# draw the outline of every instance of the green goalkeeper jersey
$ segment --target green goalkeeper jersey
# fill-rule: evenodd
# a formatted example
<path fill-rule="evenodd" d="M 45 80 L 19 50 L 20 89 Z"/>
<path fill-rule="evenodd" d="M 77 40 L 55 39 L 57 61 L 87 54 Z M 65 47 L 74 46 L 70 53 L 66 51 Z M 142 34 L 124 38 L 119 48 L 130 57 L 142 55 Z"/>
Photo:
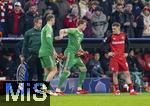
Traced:
<path fill-rule="evenodd" d="M 82 33 L 84 32 L 80 32 L 77 28 L 68 28 L 70 29 L 66 29 L 67 34 L 69 38 L 68 44 L 66 49 L 65 52 L 71 52 L 75 53 L 80 49 L 81 43 L 83 39 L 84 34 Z"/>
<path fill-rule="evenodd" d="M 53 31 L 52 26 L 51 26 L 48 24 L 46 24 L 43 28 L 41 32 L 41 46 L 39 52 L 39 57 L 47 56 L 52 55 L 53 55 L 53 49 L 54 51 L 53 42 Z"/>

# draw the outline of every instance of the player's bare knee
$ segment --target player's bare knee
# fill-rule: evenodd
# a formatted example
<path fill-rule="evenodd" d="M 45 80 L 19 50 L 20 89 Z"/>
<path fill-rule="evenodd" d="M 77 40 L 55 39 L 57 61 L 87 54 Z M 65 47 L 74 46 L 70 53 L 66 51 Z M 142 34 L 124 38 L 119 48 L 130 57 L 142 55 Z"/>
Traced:
<path fill-rule="evenodd" d="M 87 72 L 87 68 L 85 67 L 79 67 L 80 71 L 83 72 Z"/>

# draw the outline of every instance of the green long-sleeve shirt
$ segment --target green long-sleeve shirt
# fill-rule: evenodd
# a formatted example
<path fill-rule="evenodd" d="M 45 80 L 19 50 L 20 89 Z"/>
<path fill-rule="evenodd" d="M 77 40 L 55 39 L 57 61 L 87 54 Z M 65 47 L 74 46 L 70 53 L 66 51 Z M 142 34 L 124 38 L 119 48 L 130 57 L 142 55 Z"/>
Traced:
<path fill-rule="evenodd" d="M 47 56 L 52 55 L 53 55 L 54 51 L 53 40 L 53 31 L 52 26 L 51 26 L 48 24 L 46 24 L 43 28 L 41 32 L 41 46 L 39 52 L 39 57 Z"/>
<path fill-rule="evenodd" d="M 31 54 L 35 54 L 38 55 L 39 53 L 39 51 L 41 43 L 41 29 L 37 29 L 33 28 L 25 32 L 23 44 L 22 53 L 25 57 L 27 57 Z"/>

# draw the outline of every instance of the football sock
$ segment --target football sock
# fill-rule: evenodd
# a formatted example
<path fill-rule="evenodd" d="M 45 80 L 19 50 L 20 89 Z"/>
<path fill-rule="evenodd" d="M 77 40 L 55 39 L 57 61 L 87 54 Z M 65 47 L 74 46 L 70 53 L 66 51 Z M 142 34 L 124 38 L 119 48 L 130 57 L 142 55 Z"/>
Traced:
<path fill-rule="evenodd" d="M 80 72 L 79 77 L 78 83 L 78 87 L 82 88 L 82 85 L 86 76 L 86 72 Z"/>
<path fill-rule="evenodd" d="M 134 91 L 133 84 L 131 83 L 132 84 L 128 84 L 130 92 Z"/>
<path fill-rule="evenodd" d="M 70 74 L 70 72 L 68 71 L 64 71 L 61 76 L 60 79 L 59 83 L 58 84 L 57 88 L 60 89 L 63 84 Z"/>
<path fill-rule="evenodd" d="M 48 84 L 47 89 L 48 90 L 52 89 L 51 88 L 50 82 L 48 82 L 46 81 L 48 74 L 46 73 L 44 73 L 44 77 L 43 78 L 45 79 L 43 79 L 45 82 L 47 86 Z"/>
<path fill-rule="evenodd" d="M 114 91 L 119 90 L 119 85 L 118 84 L 114 84 Z"/>

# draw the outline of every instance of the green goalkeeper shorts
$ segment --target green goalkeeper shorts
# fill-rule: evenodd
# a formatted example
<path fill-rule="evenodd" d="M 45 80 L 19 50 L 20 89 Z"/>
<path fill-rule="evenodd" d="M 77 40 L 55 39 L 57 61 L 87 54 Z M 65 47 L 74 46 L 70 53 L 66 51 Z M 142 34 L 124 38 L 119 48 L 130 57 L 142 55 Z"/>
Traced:
<path fill-rule="evenodd" d="M 64 67 L 68 69 L 72 69 L 70 68 L 74 66 L 81 67 L 85 67 L 85 65 L 81 59 L 81 58 L 76 56 L 74 53 L 70 52 L 65 52 L 65 56 L 67 57 L 66 61 L 64 63 Z"/>
<path fill-rule="evenodd" d="M 40 57 L 40 60 L 43 68 L 52 68 L 56 67 L 56 62 L 53 56 L 42 56 L 44 57 Z"/>

